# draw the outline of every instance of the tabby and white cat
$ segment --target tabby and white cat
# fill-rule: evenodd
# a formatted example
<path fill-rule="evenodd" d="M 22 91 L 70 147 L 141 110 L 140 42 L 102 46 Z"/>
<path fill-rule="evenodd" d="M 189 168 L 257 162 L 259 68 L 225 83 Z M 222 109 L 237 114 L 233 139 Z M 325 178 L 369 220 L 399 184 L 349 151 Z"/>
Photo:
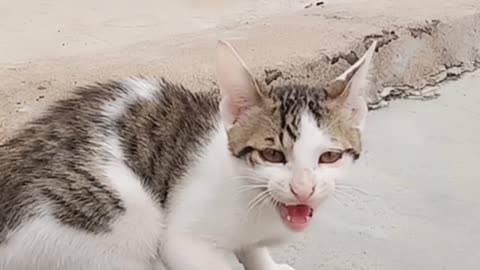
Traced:
<path fill-rule="evenodd" d="M 247 270 L 291 269 L 288 265 L 275 264 L 266 247 L 286 241 L 308 227 L 319 205 L 335 191 L 335 182 L 348 164 L 359 157 L 361 150 L 361 133 L 367 113 L 367 108 L 363 93 L 376 43 L 372 44 L 364 56 L 343 74 L 324 88 L 296 84 L 268 87 L 254 79 L 234 49 L 227 42 L 219 41 L 217 48 L 217 71 L 220 93 L 192 92 L 168 81 L 139 78 L 102 83 L 77 89 L 72 97 L 57 103 L 0 147 L 0 270 L 119 270 L 123 269 L 222 270 L 231 269 L 225 254 L 233 252 Z"/>

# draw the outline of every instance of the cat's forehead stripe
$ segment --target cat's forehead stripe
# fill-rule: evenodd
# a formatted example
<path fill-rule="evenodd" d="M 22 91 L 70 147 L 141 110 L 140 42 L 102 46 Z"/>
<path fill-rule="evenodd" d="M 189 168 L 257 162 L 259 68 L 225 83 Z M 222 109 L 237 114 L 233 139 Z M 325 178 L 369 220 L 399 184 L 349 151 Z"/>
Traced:
<path fill-rule="evenodd" d="M 293 84 L 274 87 L 270 90 L 270 98 L 273 100 L 276 107 L 274 111 L 278 111 L 280 119 L 279 128 L 277 136 L 282 147 L 288 148 L 300 138 L 302 130 L 301 127 L 302 116 L 306 112 L 310 115 L 317 128 L 327 133 L 331 138 L 337 142 L 338 146 L 346 149 L 350 149 L 348 153 L 354 153 L 354 156 L 358 156 L 361 146 L 357 132 L 344 121 L 339 121 L 343 116 L 340 107 L 331 107 L 333 101 L 328 95 L 326 89 L 318 87 L 313 87 L 305 85 L 297 85 Z"/>
<path fill-rule="evenodd" d="M 271 97 L 278 108 L 280 115 L 281 122 L 280 125 L 280 133 L 278 134 L 280 142 L 284 145 L 284 139 L 286 135 L 294 141 L 298 139 L 300 130 L 299 125 L 302 113 L 306 111 L 310 111 L 317 121 L 319 128 L 321 124 L 320 122 L 322 118 L 322 111 L 327 112 L 327 110 L 322 110 L 322 105 L 327 99 L 326 91 L 322 88 L 318 88 L 301 85 L 286 85 L 273 88 L 271 92 Z"/>

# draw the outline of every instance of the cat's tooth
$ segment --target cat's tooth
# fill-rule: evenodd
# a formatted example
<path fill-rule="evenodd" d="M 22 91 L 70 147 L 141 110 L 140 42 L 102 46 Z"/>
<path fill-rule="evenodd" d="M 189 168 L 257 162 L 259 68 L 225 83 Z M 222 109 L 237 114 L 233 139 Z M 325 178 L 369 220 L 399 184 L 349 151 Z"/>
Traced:
<path fill-rule="evenodd" d="M 291 222 L 292 220 L 291 216 L 288 215 L 287 217 L 287 221 Z"/>

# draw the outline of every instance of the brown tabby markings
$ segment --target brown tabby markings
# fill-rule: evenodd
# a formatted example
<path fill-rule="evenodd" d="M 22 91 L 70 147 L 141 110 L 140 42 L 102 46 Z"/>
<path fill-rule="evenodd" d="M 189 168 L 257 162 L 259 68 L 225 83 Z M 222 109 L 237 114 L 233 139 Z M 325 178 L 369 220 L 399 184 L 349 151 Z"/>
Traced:
<path fill-rule="evenodd" d="M 102 115 L 105 104 L 111 103 L 128 93 L 126 85 L 119 82 L 112 82 L 85 87 L 76 90 L 72 98 L 58 102 L 42 117 L 32 122 L 12 139 L 0 146 L 0 243 L 7 240 L 7 234 L 29 219 L 39 215 L 44 209 L 51 208 L 52 213 L 59 221 L 72 227 L 94 233 L 103 233 L 108 232 L 113 221 L 126 211 L 123 203 L 115 192 L 105 184 L 107 180 L 102 173 L 94 169 L 99 156 L 106 160 L 113 159 L 100 143 L 106 142 L 104 138 L 116 133 L 120 138 L 125 154 L 124 162 L 143 178 L 144 184 L 161 203 L 165 201 L 169 189 L 184 171 L 201 146 L 209 139 L 209 134 L 216 128 L 218 101 L 216 96 L 206 93 L 194 93 L 162 80 L 157 83 L 161 94 L 151 101 L 143 101 L 131 105 L 126 114 L 116 121 Z"/>
<path fill-rule="evenodd" d="M 219 121 L 218 110 L 219 97 L 212 93 L 193 93 L 180 86 L 173 85 L 163 81 L 165 87 L 160 98 L 132 105 L 117 123 L 117 133 L 120 138 L 126 158 L 126 163 L 138 175 L 144 180 L 143 184 L 149 188 L 160 204 L 164 205 L 168 198 L 168 191 L 181 177 L 202 147 L 210 140 L 210 134 L 216 130 Z"/>
<path fill-rule="evenodd" d="M 349 121 L 349 112 L 345 110 L 340 100 L 329 96 L 326 89 L 304 85 L 290 85 L 271 87 L 267 90 L 266 86 L 259 84 L 260 92 L 260 103 L 256 106 L 235 126 L 229 131 L 230 147 L 231 151 L 238 157 L 244 157 L 251 165 L 263 162 L 257 151 L 267 148 L 272 148 L 287 153 L 292 151 L 293 144 L 300 135 L 300 119 L 303 112 L 308 111 L 313 115 L 319 127 L 325 129 L 335 141 L 347 149 L 347 153 L 352 154 L 355 159 L 359 157 L 361 150 L 360 134 Z"/>
<path fill-rule="evenodd" d="M 0 243 L 4 241 L 8 232 L 18 227 L 24 220 L 37 215 L 49 204 L 53 215 L 64 223 L 79 229 L 94 232 L 104 232 L 109 230 L 108 224 L 117 216 L 125 211 L 124 207 L 118 196 L 99 180 L 101 176 L 96 172 L 88 169 L 94 155 L 102 150 L 94 143 L 96 132 L 106 128 L 108 123 L 101 120 L 98 113 L 101 105 L 106 100 L 111 100 L 120 85 L 114 82 L 81 89 L 74 98 L 57 103 L 45 116 L 32 122 L 12 139 L 0 146 Z"/>

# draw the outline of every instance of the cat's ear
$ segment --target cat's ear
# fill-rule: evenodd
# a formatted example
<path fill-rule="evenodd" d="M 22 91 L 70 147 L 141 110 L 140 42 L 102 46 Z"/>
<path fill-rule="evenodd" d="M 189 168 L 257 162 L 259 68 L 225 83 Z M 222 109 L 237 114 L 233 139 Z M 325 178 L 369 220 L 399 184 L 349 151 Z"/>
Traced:
<path fill-rule="evenodd" d="M 369 83 L 369 75 L 371 66 L 371 62 L 377 43 L 375 40 L 373 43 L 363 56 L 354 64 L 341 75 L 331 82 L 327 88 L 328 95 L 339 100 L 351 114 L 351 124 L 362 131 L 363 129 L 368 111 L 365 89 Z"/>
<path fill-rule="evenodd" d="M 247 110 L 259 102 L 260 98 L 258 85 L 245 64 L 233 47 L 225 41 L 220 40 L 217 44 L 217 55 L 216 64 L 218 85 L 220 89 L 221 95 L 220 112 L 227 126 L 228 127 L 234 124 L 242 115 Z"/>

